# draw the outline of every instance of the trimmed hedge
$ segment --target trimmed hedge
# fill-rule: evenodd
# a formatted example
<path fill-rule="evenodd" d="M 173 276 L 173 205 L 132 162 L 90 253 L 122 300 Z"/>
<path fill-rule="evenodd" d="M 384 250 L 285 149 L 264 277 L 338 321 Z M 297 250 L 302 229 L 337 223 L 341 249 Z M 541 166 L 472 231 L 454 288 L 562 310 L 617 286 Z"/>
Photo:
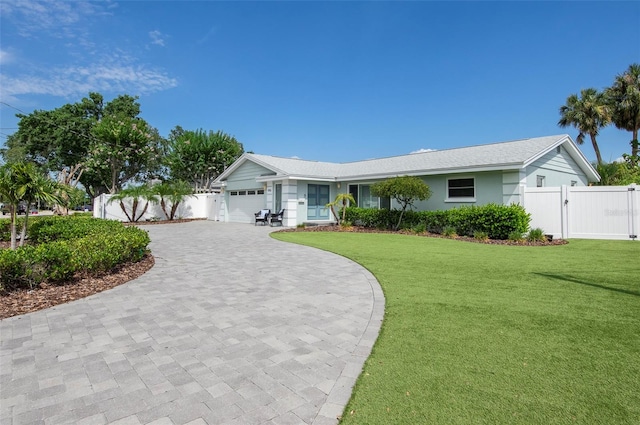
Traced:
<path fill-rule="evenodd" d="M 449 210 L 425 211 L 407 211 L 402 222 L 402 229 L 424 228 L 431 233 L 441 234 L 446 229 L 454 229 L 457 235 L 473 237 L 475 232 L 486 233 L 490 239 L 508 239 L 509 235 L 515 232 L 524 235 L 528 230 L 531 217 L 522 206 L 514 204 L 510 205 L 487 204 L 483 206 L 474 206 L 454 208 Z M 346 214 L 346 220 L 354 224 L 368 227 L 388 229 L 392 228 L 399 218 L 400 210 L 371 209 L 348 207 Z"/>
<path fill-rule="evenodd" d="M 22 288 L 32 288 L 43 282 L 60 282 L 68 279 L 78 272 L 96 275 L 106 272 L 123 263 L 141 260 L 147 251 L 150 241 L 147 231 L 134 227 L 127 227 L 118 222 L 90 218 L 48 217 L 41 220 L 30 229 L 31 242 L 37 241 L 37 245 L 30 245 L 14 250 L 5 249 L 0 251 L 0 290 L 7 291 Z"/>

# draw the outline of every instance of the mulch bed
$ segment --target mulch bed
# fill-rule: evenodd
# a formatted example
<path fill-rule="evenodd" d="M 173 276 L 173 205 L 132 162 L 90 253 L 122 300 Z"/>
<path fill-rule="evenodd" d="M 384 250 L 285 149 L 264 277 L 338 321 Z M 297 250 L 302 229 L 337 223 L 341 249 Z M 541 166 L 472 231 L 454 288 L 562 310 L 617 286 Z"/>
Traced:
<path fill-rule="evenodd" d="M 107 290 L 127 282 L 142 275 L 154 265 L 154 257 L 148 254 L 141 261 L 134 263 L 127 263 L 102 276 L 87 276 L 77 275 L 69 281 L 59 285 L 42 284 L 31 290 L 21 290 L 0 294 L 0 319 L 36 311 L 79 299 Z"/>

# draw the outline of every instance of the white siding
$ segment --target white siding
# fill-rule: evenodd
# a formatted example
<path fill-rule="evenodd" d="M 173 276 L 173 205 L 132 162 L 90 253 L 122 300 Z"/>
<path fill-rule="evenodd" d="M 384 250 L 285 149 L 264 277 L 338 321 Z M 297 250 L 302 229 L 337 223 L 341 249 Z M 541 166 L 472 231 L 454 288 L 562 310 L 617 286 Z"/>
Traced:
<path fill-rule="evenodd" d="M 526 187 L 536 187 L 536 178 L 539 174 L 545 177 L 545 186 L 554 187 L 558 187 L 564 185 L 571 186 L 571 182 L 575 181 L 578 186 L 585 186 L 589 183 L 585 174 L 562 146 L 559 153 L 554 149 L 529 165 L 526 169 L 527 178 L 526 179 Z"/>

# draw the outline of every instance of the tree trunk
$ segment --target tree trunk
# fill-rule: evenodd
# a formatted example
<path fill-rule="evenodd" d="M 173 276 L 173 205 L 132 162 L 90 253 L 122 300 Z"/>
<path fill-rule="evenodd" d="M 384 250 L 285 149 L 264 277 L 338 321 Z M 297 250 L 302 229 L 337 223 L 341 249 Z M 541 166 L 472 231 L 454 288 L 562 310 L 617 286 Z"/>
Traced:
<path fill-rule="evenodd" d="M 640 142 L 638 140 L 638 129 L 634 129 L 632 133 L 634 139 L 630 142 L 632 147 L 631 154 L 634 158 L 635 165 L 637 165 L 637 158 L 639 154 L 639 146 Z"/>
<path fill-rule="evenodd" d="M 148 208 L 149 202 L 147 201 L 142 211 L 135 221 L 139 221 L 146 212 Z"/>
<path fill-rule="evenodd" d="M 172 219 L 167 211 L 166 207 L 166 203 L 163 197 L 161 197 L 160 202 L 161 208 L 167 219 L 170 220 Z"/>
<path fill-rule="evenodd" d="M 25 213 L 25 219 L 22 227 L 20 243 L 19 244 L 20 247 L 24 246 L 27 230 L 27 225 L 29 213 L 29 208 L 27 205 L 27 209 Z"/>
<path fill-rule="evenodd" d="M 122 200 L 121 199 L 120 204 L 121 208 L 124 213 L 129 221 L 130 222 L 132 222 L 133 221 L 131 217 L 129 215 Z"/>
<path fill-rule="evenodd" d="M 16 207 L 14 205 L 10 205 L 9 207 L 11 220 L 11 249 L 14 250 L 16 249 L 17 229 L 16 227 L 17 215 Z"/>
<path fill-rule="evenodd" d="M 591 132 L 590 137 L 592 142 L 593 148 L 595 152 L 598 165 L 602 165 L 602 159 L 601 155 L 596 139 L 596 135 L 592 133 Z"/>
<path fill-rule="evenodd" d="M 173 220 L 175 216 L 175 214 L 179 205 L 179 203 L 176 203 L 172 205 L 171 212 L 169 220 Z"/>

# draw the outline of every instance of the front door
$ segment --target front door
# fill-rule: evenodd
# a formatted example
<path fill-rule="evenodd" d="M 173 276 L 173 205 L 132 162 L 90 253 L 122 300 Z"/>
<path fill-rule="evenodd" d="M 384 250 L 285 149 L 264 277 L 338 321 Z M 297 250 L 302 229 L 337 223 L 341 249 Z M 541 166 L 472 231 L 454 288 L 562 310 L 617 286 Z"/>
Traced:
<path fill-rule="evenodd" d="M 307 219 L 312 220 L 316 220 L 329 219 L 329 210 L 326 206 L 329 202 L 329 185 L 309 184 L 308 189 Z"/>

